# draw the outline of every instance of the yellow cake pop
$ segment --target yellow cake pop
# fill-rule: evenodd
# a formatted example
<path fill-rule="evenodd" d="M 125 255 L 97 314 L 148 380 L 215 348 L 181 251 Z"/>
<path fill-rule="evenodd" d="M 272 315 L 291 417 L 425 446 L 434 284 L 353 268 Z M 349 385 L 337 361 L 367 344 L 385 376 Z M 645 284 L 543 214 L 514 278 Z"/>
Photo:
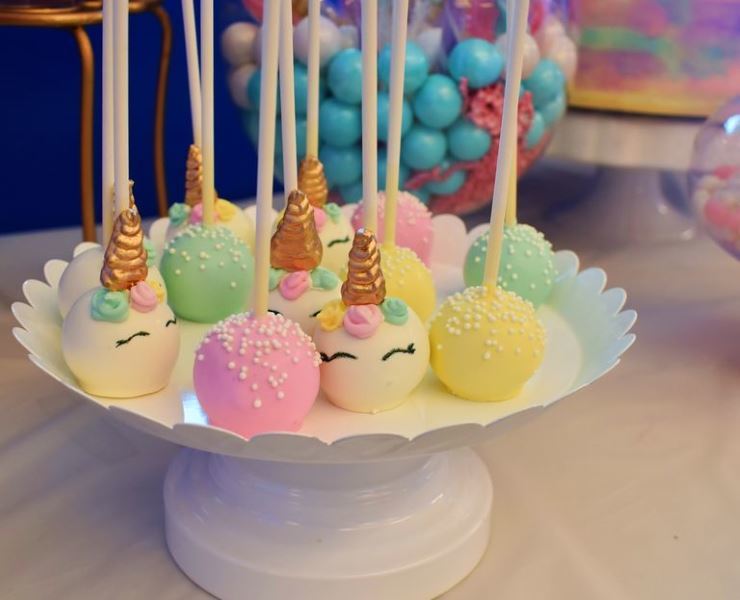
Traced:
<path fill-rule="evenodd" d="M 405 301 L 423 321 L 427 321 L 433 313 L 436 303 L 436 294 L 431 272 L 411 249 L 389 244 L 382 246 L 383 266 L 389 296 L 397 297 Z"/>

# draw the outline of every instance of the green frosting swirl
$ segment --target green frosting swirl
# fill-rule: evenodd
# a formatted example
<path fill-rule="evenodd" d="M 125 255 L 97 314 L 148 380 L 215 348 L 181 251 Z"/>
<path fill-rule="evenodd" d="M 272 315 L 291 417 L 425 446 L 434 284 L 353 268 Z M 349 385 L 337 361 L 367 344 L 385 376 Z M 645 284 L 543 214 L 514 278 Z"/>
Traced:
<path fill-rule="evenodd" d="M 322 267 L 318 267 L 310 272 L 312 288 L 324 290 L 330 290 L 335 288 L 340 282 L 339 277 L 334 272 Z"/>
<path fill-rule="evenodd" d="M 322 208 L 333 223 L 338 223 L 342 215 L 341 207 L 335 203 L 328 203 Z"/>
<path fill-rule="evenodd" d="M 189 215 L 190 211 L 190 207 L 183 203 L 173 203 L 169 210 L 169 218 L 171 223 L 174 227 L 178 227 L 182 225 L 187 219 Z"/>
<path fill-rule="evenodd" d="M 91 301 L 91 316 L 95 321 L 115 322 L 117 323 L 126 320 L 129 312 L 129 300 L 127 292 L 117 291 L 110 291 L 104 288 L 99 288 L 93 295 Z"/>
<path fill-rule="evenodd" d="M 388 297 L 380 304 L 380 309 L 384 316 L 386 322 L 395 325 L 404 325 L 408 319 L 408 306 L 401 298 Z"/>
<path fill-rule="evenodd" d="M 277 288 L 281 279 L 286 273 L 286 271 L 282 269 L 277 269 L 270 266 L 269 277 L 269 289 L 273 290 Z"/>
<path fill-rule="evenodd" d="M 144 248 L 147 254 L 147 267 L 150 268 L 156 266 L 157 256 L 156 250 L 153 242 L 149 238 L 145 237 L 143 241 Z"/>

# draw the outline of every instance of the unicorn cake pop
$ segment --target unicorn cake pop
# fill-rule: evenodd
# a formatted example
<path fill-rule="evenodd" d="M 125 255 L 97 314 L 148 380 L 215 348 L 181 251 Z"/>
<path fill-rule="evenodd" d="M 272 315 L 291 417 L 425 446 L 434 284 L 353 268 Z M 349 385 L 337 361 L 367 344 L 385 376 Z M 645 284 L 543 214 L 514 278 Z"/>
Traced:
<path fill-rule="evenodd" d="M 356 232 L 350 253 L 347 279 L 342 288 L 342 298 L 326 305 L 319 314 L 314 340 L 322 358 L 321 375 L 321 388 L 331 402 L 340 407 L 354 412 L 373 413 L 391 409 L 404 402 L 421 381 L 427 371 L 429 356 L 429 344 L 426 331 L 419 317 L 403 300 L 386 296 L 385 282 L 381 268 L 381 256 L 374 236 L 369 230 L 361 229 Z"/>
<path fill-rule="evenodd" d="M 354 230 L 348 219 L 337 204 L 327 201 L 328 195 L 328 187 L 321 162 L 313 156 L 308 156 L 301 162 L 298 173 L 298 188 L 305 193 L 314 209 L 314 215 L 319 236 L 323 246 L 323 253 L 321 261 L 321 266 L 339 275 L 346 266 L 346 256 L 351 243 Z"/>
<path fill-rule="evenodd" d="M 73 304 L 64 322 L 62 332 L 62 350 L 65 361 L 83 389 L 88 393 L 103 397 L 128 398 L 153 393 L 165 387 L 168 383 L 179 352 L 180 336 L 176 317 L 165 301 L 163 287 L 147 282 L 147 254 L 144 248 L 140 216 L 132 201 L 130 207 L 118 216 L 104 258 L 100 279 L 102 286 L 87 292 Z"/>
<path fill-rule="evenodd" d="M 289 196 L 286 210 L 271 239 L 271 258 L 269 308 L 271 312 L 279 313 L 298 323 L 305 332 L 311 335 L 314 329 L 315 317 L 326 303 L 340 296 L 340 280 L 334 272 L 319 266 L 322 255 L 322 248 L 314 218 L 314 209 L 310 204 L 306 195 L 302 191 L 294 190 Z"/>

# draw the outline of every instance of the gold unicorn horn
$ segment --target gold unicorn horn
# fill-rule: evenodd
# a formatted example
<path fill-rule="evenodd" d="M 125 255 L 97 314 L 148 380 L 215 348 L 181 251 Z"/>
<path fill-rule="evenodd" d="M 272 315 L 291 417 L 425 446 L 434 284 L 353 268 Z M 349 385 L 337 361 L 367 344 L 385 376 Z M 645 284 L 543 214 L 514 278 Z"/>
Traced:
<path fill-rule="evenodd" d="M 381 304 L 385 298 L 386 294 L 385 280 L 382 272 L 380 251 L 374 235 L 370 230 L 362 228 L 356 231 L 349 256 L 347 280 L 343 283 L 341 291 L 343 301 L 345 305 Z"/>
<path fill-rule="evenodd" d="M 296 189 L 289 194 L 286 210 L 271 239 L 271 267 L 292 271 L 309 271 L 315 268 L 320 264 L 323 253 L 322 244 L 317 231 L 314 218 L 313 209 L 305 193 Z"/>
<path fill-rule="evenodd" d="M 145 281 L 148 274 L 147 261 L 147 254 L 143 244 L 144 235 L 142 228 L 141 218 L 135 205 L 131 193 L 130 200 L 130 207 L 119 214 L 115 221 L 112 234 L 104 255 L 104 261 L 100 277 L 101 284 L 110 291 L 123 291 L 129 289 L 141 281 Z"/>
<path fill-rule="evenodd" d="M 326 204 L 328 196 L 328 186 L 324 171 L 323 165 L 317 157 L 307 156 L 300 164 L 298 175 L 298 188 L 307 195 L 311 204 L 315 207 L 321 208 Z"/>
<path fill-rule="evenodd" d="M 202 188 L 203 179 L 202 156 L 200 148 L 192 143 L 189 148 L 186 164 L 185 187 L 185 203 L 191 207 L 201 202 L 203 193 Z"/>

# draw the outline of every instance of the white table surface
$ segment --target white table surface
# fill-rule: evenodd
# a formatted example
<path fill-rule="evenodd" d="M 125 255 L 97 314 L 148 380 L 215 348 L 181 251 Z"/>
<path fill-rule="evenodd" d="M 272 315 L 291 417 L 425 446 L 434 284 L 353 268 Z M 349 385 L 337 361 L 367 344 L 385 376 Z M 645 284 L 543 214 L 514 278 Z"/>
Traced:
<path fill-rule="evenodd" d="M 495 494 L 491 545 L 475 572 L 443 597 L 447 600 L 492 599 L 632 600 L 740 598 L 740 266 L 707 240 L 604 249 L 584 247 L 562 219 L 558 230 L 545 228 L 557 247 L 578 250 L 584 264 L 605 267 L 611 284 L 628 289 L 628 306 L 638 310 L 637 342 L 617 369 L 595 384 L 550 408 L 541 417 L 478 448 L 492 474 Z M 22 280 L 40 276 L 44 259 L 68 255 L 79 234 L 75 229 L 0 237 L 0 582 L 0 598 L 138 598 L 208 598 L 182 574 L 168 556 L 163 535 L 162 478 L 176 447 L 121 426 L 87 405 L 37 370 L 11 336 L 10 302 L 19 299 Z"/>

